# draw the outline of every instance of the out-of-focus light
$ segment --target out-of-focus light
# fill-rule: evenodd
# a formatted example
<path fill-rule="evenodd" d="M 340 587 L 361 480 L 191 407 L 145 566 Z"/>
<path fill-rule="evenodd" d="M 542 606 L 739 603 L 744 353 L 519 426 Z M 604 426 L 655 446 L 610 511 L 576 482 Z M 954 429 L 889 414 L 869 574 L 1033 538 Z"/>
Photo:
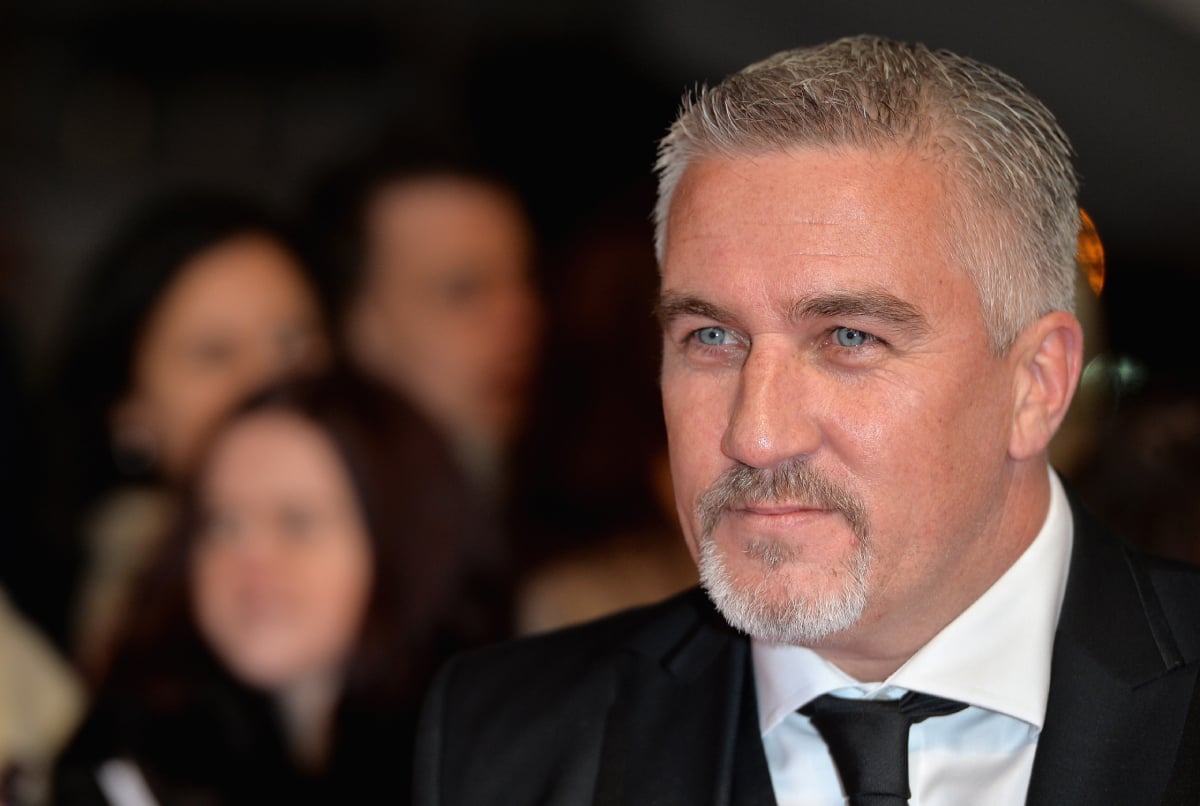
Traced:
<path fill-rule="evenodd" d="M 1146 368 L 1134 360 L 1127 358 L 1122 358 L 1116 363 L 1115 372 L 1117 377 L 1124 388 L 1133 388 L 1141 386 L 1146 382 L 1148 375 Z"/>
<path fill-rule="evenodd" d="M 1077 241 L 1077 263 L 1086 276 L 1089 286 L 1095 295 L 1099 296 L 1104 286 L 1105 278 L 1105 259 L 1103 245 L 1091 217 L 1080 207 L 1080 225 Z"/>
<path fill-rule="evenodd" d="M 1146 366 L 1130 357 L 1101 354 L 1088 363 L 1083 372 L 1081 383 L 1086 386 L 1101 384 L 1112 389 L 1119 394 L 1123 394 L 1135 391 L 1145 385 L 1149 378 L 1149 372 Z"/>

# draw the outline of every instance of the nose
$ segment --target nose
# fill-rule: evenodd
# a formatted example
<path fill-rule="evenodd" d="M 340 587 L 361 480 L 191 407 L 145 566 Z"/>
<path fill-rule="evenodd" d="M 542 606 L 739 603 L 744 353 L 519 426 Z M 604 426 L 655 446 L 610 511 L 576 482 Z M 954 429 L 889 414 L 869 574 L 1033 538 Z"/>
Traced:
<path fill-rule="evenodd" d="M 228 573 L 245 585 L 255 588 L 278 573 L 281 551 L 280 540 L 269 528 L 260 524 L 256 524 L 247 530 L 229 556 Z"/>
<path fill-rule="evenodd" d="M 736 397 L 722 441 L 722 450 L 727 457 L 746 465 L 759 468 L 772 468 L 788 460 L 814 453 L 821 444 L 822 436 L 814 407 L 815 371 L 806 365 L 796 347 L 785 342 L 775 344 L 755 343 L 741 368 Z"/>

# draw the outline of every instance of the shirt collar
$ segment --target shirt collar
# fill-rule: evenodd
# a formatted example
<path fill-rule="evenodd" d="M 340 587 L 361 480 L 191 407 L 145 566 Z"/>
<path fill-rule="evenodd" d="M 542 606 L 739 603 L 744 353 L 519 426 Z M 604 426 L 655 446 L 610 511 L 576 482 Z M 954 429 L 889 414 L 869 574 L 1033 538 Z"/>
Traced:
<path fill-rule="evenodd" d="M 1066 584 L 1073 532 L 1069 503 L 1057 475 L 1050 470 L 1050 502 L 1045 521 L 1031 545 L 991 587 L 882 683 L 862 684 L 808 648 L 752 641 L 761 730 L 764 734 L 780 723 L 786 716 L 815 697 L 841 688 L 856 688 L 867 696 L 889 687 L 924 691 L 1011 716 L 1040 729 L 1043 725 L 1049 689 L 1050 662 L 1058 617 Z"/>

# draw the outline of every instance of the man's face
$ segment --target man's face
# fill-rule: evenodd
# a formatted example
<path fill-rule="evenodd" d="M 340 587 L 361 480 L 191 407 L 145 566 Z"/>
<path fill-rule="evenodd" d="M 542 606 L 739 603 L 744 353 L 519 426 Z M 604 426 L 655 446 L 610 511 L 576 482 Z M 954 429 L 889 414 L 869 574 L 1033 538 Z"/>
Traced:
<path fill-rule="evenodd" d="M 411 400 L 450 434 L 464 443 L 501 447 L 511 436 L 524 415 L 539 344 L 541 310 L 531 279 L 532 245 L 528 224 L 517 204 L 508 195 L 484 183 L 451 177 L 434 177 L 404 182 L 383 190 L 372 203 L 367 223 L 369 243 L 366 283 L 350 317 L 351 343 L 356 359 Z"/>
<path fill-rule="evenodd" d="M 808 150 L 751 158 L 702 160 L 688 167 L 670 207 L 659 308 L 664 327 L 663 398 L 680 519 L 709 592 L 734 624 L 764 639 L 846 651 L 899 652 L 908 636 L 934 633 L 970 603 L 1012 558 L 999 548 L 1005 497 L 1012 479 L 1008 453 L 1015 389 L 1011 360 L 991 353 L 976 290 L 964 271 L 949 263 L 942 246 L 948 227 L 943 177 L 935 166 L 907 153 Z"/>

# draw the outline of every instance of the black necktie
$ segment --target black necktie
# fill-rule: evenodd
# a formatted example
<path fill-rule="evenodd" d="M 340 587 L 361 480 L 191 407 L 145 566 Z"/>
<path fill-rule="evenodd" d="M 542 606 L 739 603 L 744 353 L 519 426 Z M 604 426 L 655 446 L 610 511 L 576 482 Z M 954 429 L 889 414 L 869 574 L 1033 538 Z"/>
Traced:
<path fill-rule="evenodd" d="M 855 700 L 826 695 L 818 697 L 799 710 L 809 718 L 829 747 L 851 806 L 901 806 L 908 803 L 910 795 L 908 776 L 908 733 L 911 725 L 932 716 L 946 715 L 965 709 L 965 704 L 926 694 L 910 692 L 898 700 Z"/>

